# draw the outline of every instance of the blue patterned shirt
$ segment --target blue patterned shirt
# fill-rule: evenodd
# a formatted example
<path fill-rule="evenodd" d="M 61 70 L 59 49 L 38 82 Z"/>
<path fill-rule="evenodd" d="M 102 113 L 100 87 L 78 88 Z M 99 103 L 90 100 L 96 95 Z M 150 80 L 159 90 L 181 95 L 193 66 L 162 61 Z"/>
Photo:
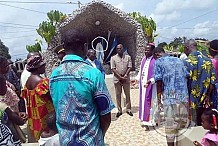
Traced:
<path fill-rule="evenodd" d="M 104 146 L 104 141 L 102 133 L 100 126 L 99 116 L 108 114 L 115 107 L 110 96 L 103 77 L 102 73 L 97 69 L 89 65 L 80 57 L 76 55 L 66 55 L 63 60 L 61 64 L 52 72 L 50 79 L 50 91 L 55 109 L 56 111 L 57 125 L 60 136 L 60 144 L 63 146 Z"/>
<path fill-rule="evenodd" d="M 189 89 L 191 107 L 195 109 L 199 108 L 197 107 L 202 107 L 202 104 L 208 92 L 210 85 L 210 84 L 214 84 L 216 83 L 215 70 L 212 63 L 211 59 L 208 58 L 204 56 L 201 52 L 197 51 L 190 53 L 188 57 L 189 58 L 186 58 L 184 62 L 187 69 L 190 74 L 189 85 L 190 88 Z"/>
<path fill-rule="evenodd" d="M 164 105 L 177 104 L 175 103 L 184 102 L 188 102 L 188 93 L 187 82 L 187 78 L 189 75 L 189 74 L 186 69 L 183 62 L 178 58 L 166 55 L 160 58 L 155 61 L 154 70 L 154 75 L 155 81 L 161 80 L 163 83 L 163 94 L 162 92 L 163 97 L 163 101 Z"/>

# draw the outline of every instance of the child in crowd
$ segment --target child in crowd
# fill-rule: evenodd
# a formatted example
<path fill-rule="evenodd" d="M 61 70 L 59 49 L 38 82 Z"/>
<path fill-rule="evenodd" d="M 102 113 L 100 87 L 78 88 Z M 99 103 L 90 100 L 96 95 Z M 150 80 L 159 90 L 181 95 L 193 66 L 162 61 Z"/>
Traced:
<path fill-rule="evenodd" d="M 46 119 L 46 122 L 49 129 L 49 131 L 43 131 L 41 134 L 39 141 L 38 141 L 40 146 L 60 146 L 59 141 L 59 136 L 58 131 L 56 125 L 56 117 L 55 112 L 53 112 L 49 114 Z"/>
<path fill-rule="evenodd" d="M 218 111 L 215 109 L 208 109 L 204 111 L 201 117 L 202 121 L 202 127 L 207 130 L 209 130 L 205 135 L 202 140 L 201 143 L 200 143 L 196 141 L 194 141 L 194 145 L 197 146 L 218 146 L 218 126 L 217 128 L 218 124 Z"/>

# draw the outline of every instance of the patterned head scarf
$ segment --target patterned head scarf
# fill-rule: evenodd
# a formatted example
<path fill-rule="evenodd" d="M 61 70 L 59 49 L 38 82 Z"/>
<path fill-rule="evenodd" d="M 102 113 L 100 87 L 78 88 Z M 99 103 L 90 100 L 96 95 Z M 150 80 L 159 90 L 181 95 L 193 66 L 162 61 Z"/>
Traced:
<path fill-rule="evenodd" d="M 42 57 L 38 55 L 33 55 L 35 56 L 31 56 L 27 61 L 27 70 L 30 72 L 40 67 L 46 63 L 44 61 L 43 63 Z"/>

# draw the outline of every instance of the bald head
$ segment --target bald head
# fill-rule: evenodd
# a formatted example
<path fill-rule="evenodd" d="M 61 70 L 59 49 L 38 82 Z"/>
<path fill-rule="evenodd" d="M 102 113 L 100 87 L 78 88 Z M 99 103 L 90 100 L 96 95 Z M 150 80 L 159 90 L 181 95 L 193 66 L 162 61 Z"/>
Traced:
<path fill-rule="evenodd" d="M 95 53 L 95 50 L 91 49 L 89 49 L 88 51 L 88 55 L 90 53 Z"/>
<path fill-rule="evenodd" d="M 89 49 L 87 55 L 88 58 L 93 61 L 96 59 L 96 51 L 92 49 Z"/>
<path fill-rule="evenodd" d="M 122 57 L 123 55 L 123 45 L 122 44 L 118 44 L 116 48 L 116 53 L 117 51 L 118 55 Z"/>
<path fill-rule="evenodd" d="M 197 51 L 197 44 L 195 40 L 191 39 L 189 41 L 188 39 L 185 43 L 184 48 L 184 52 L 187 56 L 191 53 Z"/>

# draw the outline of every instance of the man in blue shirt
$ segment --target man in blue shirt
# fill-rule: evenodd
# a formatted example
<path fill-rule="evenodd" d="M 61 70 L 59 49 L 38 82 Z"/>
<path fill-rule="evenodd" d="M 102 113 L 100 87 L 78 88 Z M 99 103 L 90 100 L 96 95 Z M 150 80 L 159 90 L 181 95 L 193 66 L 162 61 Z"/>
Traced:
<path fill-rule="evenodd" d="M 187 40 L 184 45 L 184 51 L 188 57 L 184 61 L 184 63 L 187 69 L 190 74 L 189 83 L 188 81 L 190 101 L 190 106 L 191 120 L 195 122 L 198 126 L 202 125 L 201 115 L 202 115 L 204 108 L 205 107 L 210 106 L 210 102 L 213 91 L 216 81 L 215 70 L 212 63 L 211 59 L 204 56 L 201 52 L 197 51 L 197 44 L 194 40 L 190 39 L 192 40 Z"/>
<path fill-rule="evenodd" d="M 50 91 L 55 109 L 56 113 L 57 122 L 57 126 L 60 137 L 60 144 L 63 146 L 104 146 L 104 136 L 106 132 L 109 127 L 111 120 L 111 110 L 115 107 L 110 96 L 103 77 L 102 73 L 97 69 L 87 64 L 83 58 L 87 55 L 86 39 L 82 33 L 74 29 L 72 29 L 67 31 L 63 32 L 62 37 L 66 54 L 61 63 L 52 73 L 50 79 Z"/>
<path fill-rule="evenodd" d="M 188 119 L 188 111 L 187 107 L 188 101 L 188 96 L 187 79 L 189 75 L 189 74 L 184 65 L 184 64 L 181 59 L 167 55 L 164 50 L 163 48 L 159 47 L 160 48 L 155 48 L 153 52 L 155 58 L 159 58 L 155 61 L 154 68 L 154 78 L 156 82 L 157 86 L 157 93 L 158 103 L 159 107 L 161 104 L 161 100 L 163 101 L 164 117 L 166 120 L 167 125 L 165 125 L 166 131 L 167 142 L 168 146 L 174 146 L 174 140 L 176 135 L 177 135 L 176 131 L 180 128 L 185 125 Z M 173 126 L 175 125 L 170 125 L 167 123 L 176 123 L 176 127 Z"/>
<path fill-rule="evenodd" d="M 92 49 L 89 49 L 87 55 L 87 57 L 86 62 L 92 66 L 100 70 L 104 77 L 105 77 L 105 73 L 102 65 L 100 61 L 96 59 L 96 51 Z"/>

